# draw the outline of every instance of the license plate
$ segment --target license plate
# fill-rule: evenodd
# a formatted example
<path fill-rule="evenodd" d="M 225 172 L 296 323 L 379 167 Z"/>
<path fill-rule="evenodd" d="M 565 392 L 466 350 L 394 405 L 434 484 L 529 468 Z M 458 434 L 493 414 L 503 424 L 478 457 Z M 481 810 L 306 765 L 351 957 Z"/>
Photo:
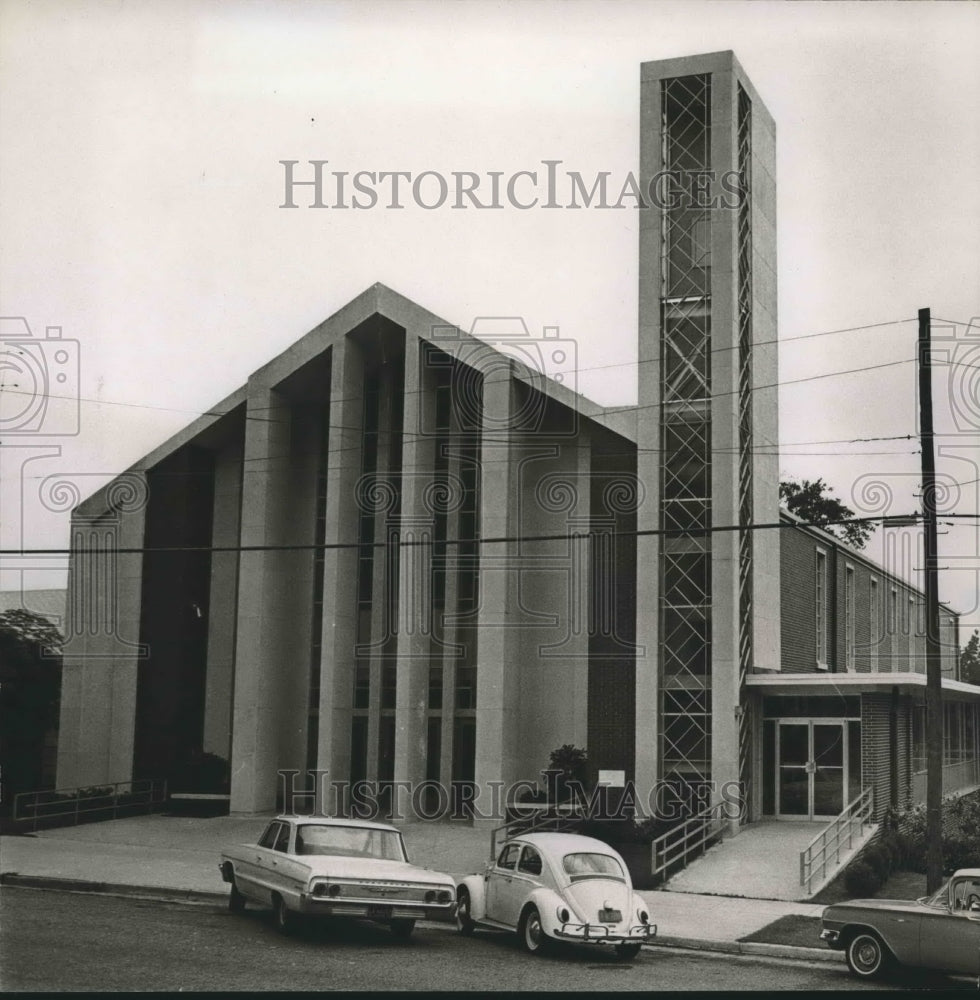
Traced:
<path fill-rule="evenodd" d="M 620 910 L 604 909 L 599 911 L 599 921 L 605 923 L 617 923 L 622 920 L 622 916 Z"/>
<path fill-rule="evenodd" d="M 368 919 L 385 920 L 391 919 L 392 911 L 392 907 L 383 905 L 372 905 L 367 907 L 367 915 Z"/>

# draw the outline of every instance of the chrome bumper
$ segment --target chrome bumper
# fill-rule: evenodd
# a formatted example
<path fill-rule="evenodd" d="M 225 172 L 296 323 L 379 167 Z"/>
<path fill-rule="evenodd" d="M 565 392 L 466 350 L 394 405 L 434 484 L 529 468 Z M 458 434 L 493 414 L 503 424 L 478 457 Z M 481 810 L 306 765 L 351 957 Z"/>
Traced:
<path fill-rule="evenodd" d="M 583 924 L 566 922 L 554 933 L 557 938 L 581 943 L 616 944 L 635 942 L 641 943 L 649 940 L 657 934 L 657 926 L 652 924 L 638 924 L 619 931 L 606 924 Z"/>
<path fill-rule="evenodd" d="M 840 931 L 836 929 L 824 928 L 820 933 L 820 938 L 831 946 L 836 946 L 839 941 L 840 935 Z"/>
<path fill-rule="evenodd" d="M 402 900 L 388 903 L 357 900 L 341 900 L 328 897 L 305 894 L 300 899 L 300 909 L 302 913 L 314 916 L 328 916 L 362 918 L 383 921 L 394 919 L 415 919 L 442 922 L 454 922 L 456 914 L 456 901 L 451 901 L 446 904 L 429 904 Z"/>

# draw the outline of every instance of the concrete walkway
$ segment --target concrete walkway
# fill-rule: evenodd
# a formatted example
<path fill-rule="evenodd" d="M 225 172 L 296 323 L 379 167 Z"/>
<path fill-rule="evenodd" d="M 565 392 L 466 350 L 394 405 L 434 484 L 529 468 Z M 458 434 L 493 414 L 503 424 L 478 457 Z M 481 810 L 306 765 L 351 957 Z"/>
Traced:
<path fill-rule="evenodd" d="M 807 896 L 800 884 L 800 854 L 826 824 L 822 822 L 798 822 L 764 821 L 745 826 L 737 835 L 725 839 L 670 880 L 665 887 L 666 891 L 789 901 L 805 900 Z M 868 827 L 863 837 L 856 839 L 850 852 L 841 855 L 841 861 L 845 861 L 864 844 L 872 828 Z M 839 868 L 835 865 L 824 879 L 814 880 L 812 888 L 815 894 Z"/>

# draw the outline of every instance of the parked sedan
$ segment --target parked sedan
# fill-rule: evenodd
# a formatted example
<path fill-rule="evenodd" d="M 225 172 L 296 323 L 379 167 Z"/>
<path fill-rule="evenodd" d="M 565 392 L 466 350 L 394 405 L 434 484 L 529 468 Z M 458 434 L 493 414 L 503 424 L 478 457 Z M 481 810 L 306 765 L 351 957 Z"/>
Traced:
<path fill-rule="evenodd" d="M 462 934 L 470 934 L 477 926 L 516 931 L 525 949 L 531 953 L 541 952 L 552 939 L 613 948 L 622 959 L 634 959 L 642 944 L 657 934 L 644 900 L 633 891 L 627 867 L 617 852 L 601 841 L 579 835 L 556 833 L 529 833 L 507 842 L 482 875 L 467 876 L 457 889 L 457 927 Z"/>
<path fill-rule="evenodd" d="M 849 968 L 858 977 L 868 979 L 881 975 L 897 964 L 980 976 L 980 868 L 958 870 L 947 884 L 931 896 L 914 901 L 872 899 L 851 901 L 828 906 L 823 912 L 821 937 L 833 948 L 845 950 Z"/>
<path fill-rule="evenodd" d="M 248 901 L 273 908 L 276 928 L 288 933 L 300 915 L 362 918 L 387 924 L 396 936 L 409 937 L 417 919 L 453 921 L 455 912 L 455 882 L 449 875 L 410 865 L 400 831 L 388 824 L 342 819 L 280 817 L 270 822 L 257 844 L 232 847 L 221 853 L 220 871 L 230 886 L 229 909 L 241 912 Z"/>

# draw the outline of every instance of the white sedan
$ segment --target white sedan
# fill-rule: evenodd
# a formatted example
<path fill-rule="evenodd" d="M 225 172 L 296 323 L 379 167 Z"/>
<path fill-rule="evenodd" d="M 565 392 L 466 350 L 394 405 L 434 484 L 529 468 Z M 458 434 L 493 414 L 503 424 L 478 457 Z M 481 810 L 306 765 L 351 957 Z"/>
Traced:
<path fill-rule="evenodd" d="M 656 934 L 645 900 L 633 891 L 627 867 L 618 853 L 603 842 L 580 835 L 557 833 L 529 833 L 507 842 L 482 875 L 466 876 L 457 889 L 457 927 L 462 934 L 470 934 L 477 926 L 516 931 L 527 952 L 538 953 L 552 940 L 615 948 L 620 958 L 633 959 L 642 945 Z"/>
<path fill-rule="evenodd" d="M 451 876 L 409 864 L 400 830 L 387 824 L 355 820 L 297 817 L 280 817 L 270 822 L 257 844 L 234 846 L 222 852 L 220 866 L 223 879 L 231 885 L 229 904 L 231 911 L 243 910 L 247 901 L 272 907 L 277 930 L 288 933 L 300 915 L 362 918 L 387 924 L 395 936 L 409 937 L 417 919 L 453 921 L 455 910 L 455 884 Z"/>

